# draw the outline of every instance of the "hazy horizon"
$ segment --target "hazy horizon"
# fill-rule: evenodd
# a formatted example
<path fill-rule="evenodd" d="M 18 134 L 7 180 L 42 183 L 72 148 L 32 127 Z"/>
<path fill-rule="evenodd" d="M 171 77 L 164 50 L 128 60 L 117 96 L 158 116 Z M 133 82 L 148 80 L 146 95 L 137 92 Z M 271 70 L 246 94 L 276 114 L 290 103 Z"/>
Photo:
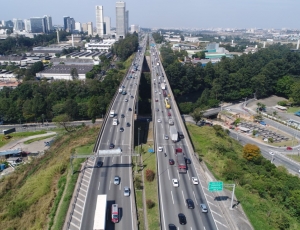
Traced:
<path fill-rule="evenodd" d="M 246 0 L 242 1 L 238 0 L 213 0 L 209 1 L 189 0 L 185 1 L 179 0 L 175 1 L 167 0 L 162 1 L 156 0 L 126 0 L 126 10 L 129 10 L 129 25 L 136 24 L 146 28 L 250 28 L 279 29 L 283 28 L 296 29 L 300 28 L 298 10 L 300 6 L 300 1 L 290 0 Z M 11 20 L 14 18 L 23 19 L 27 19 L 31 17 L 41 17 L 44 15 L 52 15 L 53 25 L 63 25 L 63 16 L 69 16 L 74 18 L 76 22 L 82 23 L 92 21 L 95 27 L 95 5 L 103 5 L 104 16 L 111 16 L 111 26 L 115 28 L 115 5 L 117 1 L 101 1 L 91 0 L 87 1 L 69 0 L 53 0 L 49 3 L 35 0 L 28 1 L 18 0 L 5 1 L 5 8 L 1 12 L 0 20 Z"/>

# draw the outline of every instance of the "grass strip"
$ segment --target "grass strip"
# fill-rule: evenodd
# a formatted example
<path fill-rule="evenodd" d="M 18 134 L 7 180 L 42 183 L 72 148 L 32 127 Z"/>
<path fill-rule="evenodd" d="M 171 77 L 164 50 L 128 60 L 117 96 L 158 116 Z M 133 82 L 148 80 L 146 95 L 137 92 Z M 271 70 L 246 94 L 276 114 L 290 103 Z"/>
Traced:
<path fill-rule="evenodd" d="M 42 137 L 35 138 L 25 141 L 24 144 L 28 144 L 33 143 L 33 142 L 42 140 L 52 137 L 56 136 L 56 134 L 51 135 Z"/>

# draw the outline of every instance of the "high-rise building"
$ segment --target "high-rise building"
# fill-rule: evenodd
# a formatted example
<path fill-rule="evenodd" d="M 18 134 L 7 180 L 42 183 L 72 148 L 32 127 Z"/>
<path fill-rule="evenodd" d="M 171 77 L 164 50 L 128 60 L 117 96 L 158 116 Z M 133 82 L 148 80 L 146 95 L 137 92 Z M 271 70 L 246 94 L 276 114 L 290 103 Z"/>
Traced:
<path fill-rule="evenodd" d="M 82 31 L 85 32 L 83 33 L 88 32 L 88 24 L 86 23 L 82 23 Z"/>
<path fill-rule="evenodd" d="M 126 5 L 125 2 L 119 1 L 120 2 L 116 2 L 116 39 L 123 38 L 125 38 L 126 32 L 126 25 L 125 14 L 125 9 Z"/>
<path fill-rule="evenodd" d="M 72 18 L 68 16 L 65 16 L 63 17 L 64 21 L 64 30 L 66 30 L 68 32 L 73 32 L 73 31 L 75 28 L 75 22 L 74 18 Z"/>
<path fill-rule="evenodd" d="M 53 31 L 52 21 L 52 17 L 47 15 L 45 15 L 44 18 L 45 18 L 46 32 L 47 33 L 51 31 L 52 29 Z"/>
<path fill-rule="evenodd" d="M 24 21 L 25 31 L 29 33 L 31 32 L 31 23 L 29 19 L 24 19 Z"/>
<path fill-rule="evenodd" d="M 75 22 L 75 30 L 79 32 L 83 32 L 82 31 L 81 23 L 79 22 Z"/>
<path fill-rule="evenodd" d="M 105 33 L 103 34 L 110 35 L 111 33 L 111 18 L 109 17 L 104 17 L 104 21 Z"/>
<path fill-rule="evenodd" d="M 65 16 L 63 17 L 64 25 L 64 30 L 67 30 L 68 28 L 68 21 L 70 17 L 69 16 Z"/>
<path fill-rule="evenodd" d="M 131 31 L 129 32 L 133 33 L 135 32 L 138 33 L 139 31 L 139 26 L 137 25 L 131 25 Z"/>
<path fill-rule="evenodd" d="M 103 6 L 96 6 L 96 28 L 97 34 L 101 37 L 103 37 L 104 33 L 104 25 L 103 10 Z"/>
<path fill-rule="evenodd" d="M 87 25 L 88 35 L 93 35 L 93 23 L 92 22 L 88 22 Z"/>
<path fill-rule="evenodd" d="M 13 30 L 15 31 L 19 31 L 24 30 L 24 24 L 23 20 L 19 19 L 13 19 L 13 23 L 14 25 Z"/>
<path fill-rule="evenodd" d="M 45 18 L 41 17 L 33 17 L 28 20 L 30 20 L 31 30 L 32 33 L 46 33 L 46 27 Z"/>
<path fill-rule="evenodd" d="M 129 26 L 129 13 L 128 9 L 125 13 L 125 36 L 128 32 Z"/>

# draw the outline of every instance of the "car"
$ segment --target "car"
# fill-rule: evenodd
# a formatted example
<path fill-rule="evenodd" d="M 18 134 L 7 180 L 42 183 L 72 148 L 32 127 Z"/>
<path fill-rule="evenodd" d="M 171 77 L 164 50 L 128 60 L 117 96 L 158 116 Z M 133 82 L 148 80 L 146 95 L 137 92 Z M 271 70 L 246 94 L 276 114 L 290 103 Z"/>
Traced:
<path fill-rule="evenodd" d="M 125 102 L 128 102 L 128 99 L 125 99 Z"/>
<path fill-rule="evenodd" d="M 176 162 L 172 159 L 169 159 L 169 165 L 174 165 L 175 163 Z"/>
<path fill-rule="evenodd" d="M 161 123 L 161 119 L 158 119 L 157 122 L 160 123 Z"/>
<path fill-rule="evenodd" d="M 122 84 L 122 88 L 125 88 L 124 84 L 123 86 Z"/>
<path fill-rule="evenodd" d="M 169 118 L 171 115 L 171 113 L 169 111 L 168 114 Z"/>
<path fill-rule="evenodd" d="M 179 222 L 181 225 L 185 225 L 187 222 L 186 223 L 186 218 L 184 214 L 180 213 L 178 215 Z"/>
<path fill-rule="evenodd" d="M 130 109 L 129 107 L 128 111 L 132 111 L 131 107 Z"/>
<path fill-rule="evenodd" d="M 170 224 L 168 225 L 169 229 L 170 230 L 177 230 L 177 228 L 174 224 Z"/>
<path fill-rule="evenodd" d="M 157 107 L 156 109 L 157 113 L 159 110 Z"/>
<path fill-rule="evenodd" d="M 195 185 L 199 184 L 199 182 L 197 178 L 196 177 L 192 177 L 192 183 Z"/>
<path fill-rule="evenodd" d="M 133 94 L 132 96 L 131 94 L 131 98 L 134 98 Z"/>
<path fill-rule="evenodd" d="M 161 152 L 163 151 L 163 147 L 158 147 L 158 151 Z"/>
<path fill-rule="evenodd" d="M 207 206 L 204 204 L 200 204 L 201 211 L 204 213 L 207 213 L 208 211 Z"/>
<path fill-rule="evenodd" d="M 293 150 L 293 148 L 288 146 L 287 148 L 286 146 L 286 150 Z"/>
<path fill-rule="evenodd" d="M 169 136 L 168 135 L 164 135 L 164 139 L 167 140 L 169 139 Z"/>
<path fill-rule="evenodd" d="M 114 179 L 114 183 L 115 185 L 119 185 L 120 183 L 120 177 L 119 176 L 115 176 Z"/>
<path fill-rule="evenodd" d="M 103 162 L 100 160 L 98 160 L 97 163 L 97 167 L 99 168 L 103 166 Z"/>
<path fill-rule="evenodd" d="M 191 160 L 189 158 L 185 158 L 186 164 L 191 164 Z"/>
<path fill-rule="evenodd" d="M 230 111 L 232 110 L 229 108 L 225 108 L 225 110 Z"/>
<path fill-rule="evenodd" d="M 155 102 L 158 102 L 158 99 L 155 99 Z"/>
<path fill-rule="evenodd" d="M 120 129 L 120 132 L 123 132 L 124 130 L 124 128 L 122 126 Z"/>
<path fill-rule="evenodd" d="M 161 92 L 158 93 L 161 95 Z"/>
<path fill-rule="evenodd" d="M 109 149 L 113 149 L 115 146 L 113 143 L 110 143 Z"/>
<path fill-rule="evenodd" d="M 160 84 L 160 82 L 157 83 Z"/>
<path fill-rule="evenodd" d="M 194 204 L 193 200 L 188 198 L 187 200 L 186 198 L 186 203 L 188 208 L 190 209 L 194 209 Z"/>
<path fill-rule="evenodd" d="M 155 92 L 156 93 L 157 93 L 156 89 Z"/>
<path fill-rule="evenodd" d="M 172 182 L 173 186 L 175 187 L 179 187 L 179 184 L 178 179 L 174 178 L 173 177 Z"/>
<path fill-rule="evenodd" d="M 126 124 L 127 127 L 130 127 L 130 123 L 128 121 Z"/>
<path fill-rule="evenodd" d="M 126 116 L 123 114 L 121 114 L 121 118 L 124 118 Z"/>
<path fill-rule="evenodd" d="M 124 196 L 130 196 L 130 191 L 129 187 L 124 187 Z"/>

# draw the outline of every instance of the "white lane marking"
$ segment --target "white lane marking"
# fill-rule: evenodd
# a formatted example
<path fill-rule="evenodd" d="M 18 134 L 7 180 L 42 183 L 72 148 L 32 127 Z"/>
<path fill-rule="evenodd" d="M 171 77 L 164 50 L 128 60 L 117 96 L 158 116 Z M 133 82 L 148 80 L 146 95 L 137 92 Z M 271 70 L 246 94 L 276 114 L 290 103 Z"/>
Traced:
<path fill-rule="evenodd" d="M 168 177 L 170 181 L 170 176 L 169 169 L 167 170 L 168 172 Z"/>
<path fill-rule="evenodd" d="M 190 179 L 189 170 L 187 170 L 187 174 L 190 181 Z"/>
<path fill-rule="evenodd" d="M 109 183 L 109 191 L 111 187 L 111 180 Z"/>
<path fill-rule="evenodd" d="M 99 181 L 98 189 L 99 191 L 100 186 L 100 182 Z"/>
<path fill-rule="evenodd" d="M 183 202 L 184 200 L 185 207 L 186 205 L 184 194 L 182 189 Z"/>
<path fill-rule="evenodd" d="M 124 140 L 122 140 L 122 145 L 124 145 Z"/>
<path fill-rule="evenodd" d="M 114 157 L 112 157 L 112 162 L 113 164 Z"/>
<path fill-rule="evenodd" d="M 121 190 L 122 184 L 122 182 L 120 182 L 119 190 Z"/>
<path fill-rule="evenodd" d="M 172 192 L 171 190 L 171 195 L 173 203 L 174 205 L 174 201 Z"/>
<path fill-rule="evenodd" d="M 133 204 L 132 196 L 130 196 L 130 201 L 131 213 L 133 213 L 132 202 Z M 131 173 L 130 175 L 130 170 L 128 170 L 129 174 L 130 182 L 130 186 L 133 185 L 132 180 Z M 131 218 L 132 220 L 132 230 L 134 227 L 133 219 L 135 218 Z M 132 161 L 130 156 L 129 158 L 129 163 L 132 164 L 132 162 L 130 161 Z"/>
<path fill-rule="evenodd" d="M 109 141 L 107 141 L 107 145 L 109 145 Z"/>
<path fill-rule="evenodd" d="M 197 207 L 198 205 L 197 199 L 194 192 L 193 190 L 193 192 L 193 193 L 195 200 Z"/>
<path fill-rule="evenodd" d="M 180 179 L 180 175 L 178 169 L 177 172 L 179 180 L 178 178 L 179 181 Z"/>
<path fill-rule="evenodd" d="M 121 165 L 122 163 L 122 155 L 121 157 Z"/>

